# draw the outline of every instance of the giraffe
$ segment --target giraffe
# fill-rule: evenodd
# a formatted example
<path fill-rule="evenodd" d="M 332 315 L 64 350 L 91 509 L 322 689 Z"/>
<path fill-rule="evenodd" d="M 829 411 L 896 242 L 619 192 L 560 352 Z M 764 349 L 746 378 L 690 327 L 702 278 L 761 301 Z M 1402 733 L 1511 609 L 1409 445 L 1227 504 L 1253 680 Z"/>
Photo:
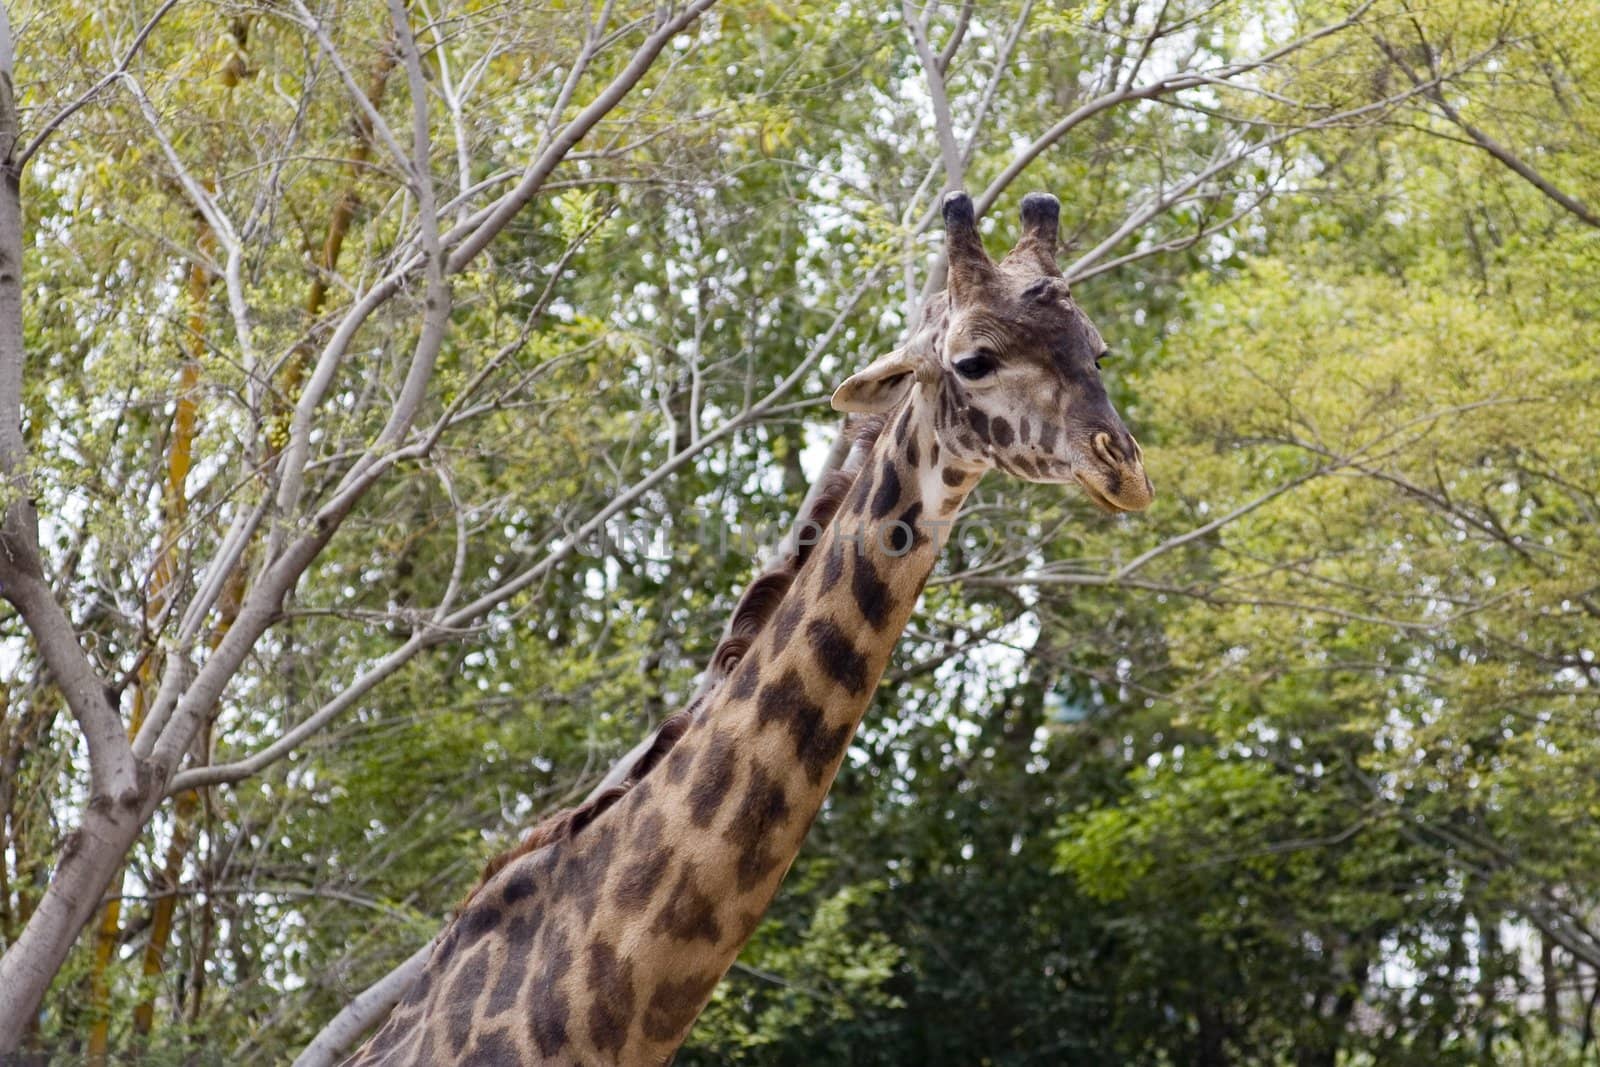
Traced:
<path fill-rule="evenodd" d="M 1034 482 L 1077 483 L 1094 503 L 1110 513 L 1142 510 L 1153 500 L 1140 448 L 1111 405 L 1097 368 L 1106 344 L 1075 302 L 1056 264 L 1059 201 L 1032 193 L 1021 204 L 1022 237 L 999 264 L 987 257 L 969 196 L 955 191 L 942 201 L 949 275 L 946 291 L 931 300 L 908 343 L 848 378 L 832 396 L 834 408 L 850 413 L 857 438 L 846 462 L 816 499 L 794 552 L 756 580 L 740 601 L 695 701 L 667 721 L 618 782 L 537 827 L 519 847 L 494 861 L 441 936 L 413 988 L 349 1064 L 378 1065 L 486 1064 L 667 1064 L 767 909 L 818 812 L 937 556 L 941 535 L 990 467 Z"/>

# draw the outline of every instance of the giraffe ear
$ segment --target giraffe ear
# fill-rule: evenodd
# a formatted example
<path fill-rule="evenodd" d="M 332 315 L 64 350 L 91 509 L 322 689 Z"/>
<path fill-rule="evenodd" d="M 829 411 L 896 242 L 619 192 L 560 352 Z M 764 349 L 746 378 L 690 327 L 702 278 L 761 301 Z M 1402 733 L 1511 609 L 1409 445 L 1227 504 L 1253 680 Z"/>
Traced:
<path fill-rule="evenodd" d="M 831 404 L 835 411 L 857 413 L 880 413 L 890 410 L 903 398 L 913 381 L 917 367 L 915 358 L 904 347 L 880 357 L 867 367 L 853 375 L 838 387 L 832 395 Z"/>

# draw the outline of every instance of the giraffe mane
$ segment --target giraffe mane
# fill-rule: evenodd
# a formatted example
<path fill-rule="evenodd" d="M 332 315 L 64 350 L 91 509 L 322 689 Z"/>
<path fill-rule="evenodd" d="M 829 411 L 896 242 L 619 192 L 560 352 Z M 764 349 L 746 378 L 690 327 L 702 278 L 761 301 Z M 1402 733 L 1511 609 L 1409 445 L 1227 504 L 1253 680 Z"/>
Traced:
<path fill-rule="evenodd" d="M 733 611 L 726 634 L 715 648 L 698 694 L 701 698 L 716 690 L 728 678 L 783 603 L 792 584 L 828 528 L 857 477 L 861 467 L 887 422 L 886 416 L 876 415 L 853 420 L 846 430 L 853 438 L 851 451 L 839 469 L 826 474 L 809 510 L 795 521 L 795 546 L 763 571 L 745 590 Z M 810 536 L 798 536 L 809 528 Z"/>
<path fill-rule="evenodd" d="M 696 700 L 664 721 L 656 733 L 650 746 L 635 761 L 621 783 L 599 793 L 578 805 L 558 811 L 537 823 L 517 845 L 492 857 L 486 864 L 479 880 L 457 908 L 458 913 L 465 908 L 482 888 L 510 863 L 541 848 L 572 837 L 615 803 L 660 762 L 689 727 L 700 702 Z"/>
<path fill-rule="evenodd" d="M 844 431 L 852 436 L 852 448 L 840 468 L 826 475 L 809 509 L 795 521 L 797 535 L 810 529 L 810 536 L 795 536 L 793 547 L 759 574 L 746 588 L 733 610 L 726 632 L 713 651 L 704 678 L 694 698 L 683 709 L 663 721 L 649 745 L 633 762 L 619 783 L 592 796 L 580 804 L 549 815 L 534 826 L 519 844 L 489 859 L 480 878 L 455 910 L 459 915 L 483 887 L 509 864 L 542 848 L 573 837 L 622 798 L 664 759 L 711 696 L 729 677 L 784 602 L 798 574 L 838 512 L 887 422 L 887 416 L 874 415 L 852 418 Z"/>

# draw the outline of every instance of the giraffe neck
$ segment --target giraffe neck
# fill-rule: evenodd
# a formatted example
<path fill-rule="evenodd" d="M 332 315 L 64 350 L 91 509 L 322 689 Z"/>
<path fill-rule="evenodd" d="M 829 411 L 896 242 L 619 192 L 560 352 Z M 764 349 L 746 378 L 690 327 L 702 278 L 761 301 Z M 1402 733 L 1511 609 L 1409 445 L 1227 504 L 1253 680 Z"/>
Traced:
<path fill-rule="evenodd" d="M 915 389 L 878 438 L 847 497 L 759 638 L 658 766 L 581 832 L 511 862 L 477 893 L 442 939 L 417 986 L 356 1062 L 450 1062 L 483 1051 L 515 1050 L 525 1063 L 663 1063 L 672 1055 L 762 917 L 815 818 L 932 567 L 949 525 L 981 472 L 950 467 L 935 443 L 922 391 Z"/>
<path fill-rule="evenodd" d="M 631 1031 L 640 1062 L 656 1062 L 676 1048 L 765 912 L 820 808 L 934 564 L 940 544 L 980 472 L 942 466 L 918 389 L 885 426 L 847 497 L 763 633 L 658 770 L 653 789 L 618 803 L 627 838 L 637 829 L 649 841 L 661 830 L 660 849 L 672 856 L 649 907 L 623 920 L 617 950 L 636 961 L 641 999 L 638 1023 Z"/>

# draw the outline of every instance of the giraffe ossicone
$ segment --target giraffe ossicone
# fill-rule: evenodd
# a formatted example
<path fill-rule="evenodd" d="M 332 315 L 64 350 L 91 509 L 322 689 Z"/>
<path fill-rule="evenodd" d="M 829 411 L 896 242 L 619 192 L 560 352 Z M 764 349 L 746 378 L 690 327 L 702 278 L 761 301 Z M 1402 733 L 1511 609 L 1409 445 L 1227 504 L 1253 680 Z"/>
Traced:
<path fill-rule="evenodd" d="M 1111 404 L 1097 369 L 1106 344 L 1073 298 L 1055 263 L 1059 204 L 1051 195 L 1032 193 L 1021 202 L 1022 238 L 998 264 L 987 257 L 970 197 L 952 192 L 943 202 L 950 284 L 928 306 L 906 345 L 850 377 L 834 392 L 834 407 L 852 413 L 853 448 L 798 522 L 817 530 L 755 580 L 740 600 L 696 697 L 587 801 L 540 824 L 518 848 L 496 859 L 440 937 L 420 978 L 351 1064 L 658 1065 L 668 1062 L 765 912 L 807 834 L 933 566 L 941 537 L 980 478 L 992 468 L 1034 482 L 1077 483 L 1097 506 L 1112 513 L 1142 510 L 1154 497 L 1140 449 Z"/>

